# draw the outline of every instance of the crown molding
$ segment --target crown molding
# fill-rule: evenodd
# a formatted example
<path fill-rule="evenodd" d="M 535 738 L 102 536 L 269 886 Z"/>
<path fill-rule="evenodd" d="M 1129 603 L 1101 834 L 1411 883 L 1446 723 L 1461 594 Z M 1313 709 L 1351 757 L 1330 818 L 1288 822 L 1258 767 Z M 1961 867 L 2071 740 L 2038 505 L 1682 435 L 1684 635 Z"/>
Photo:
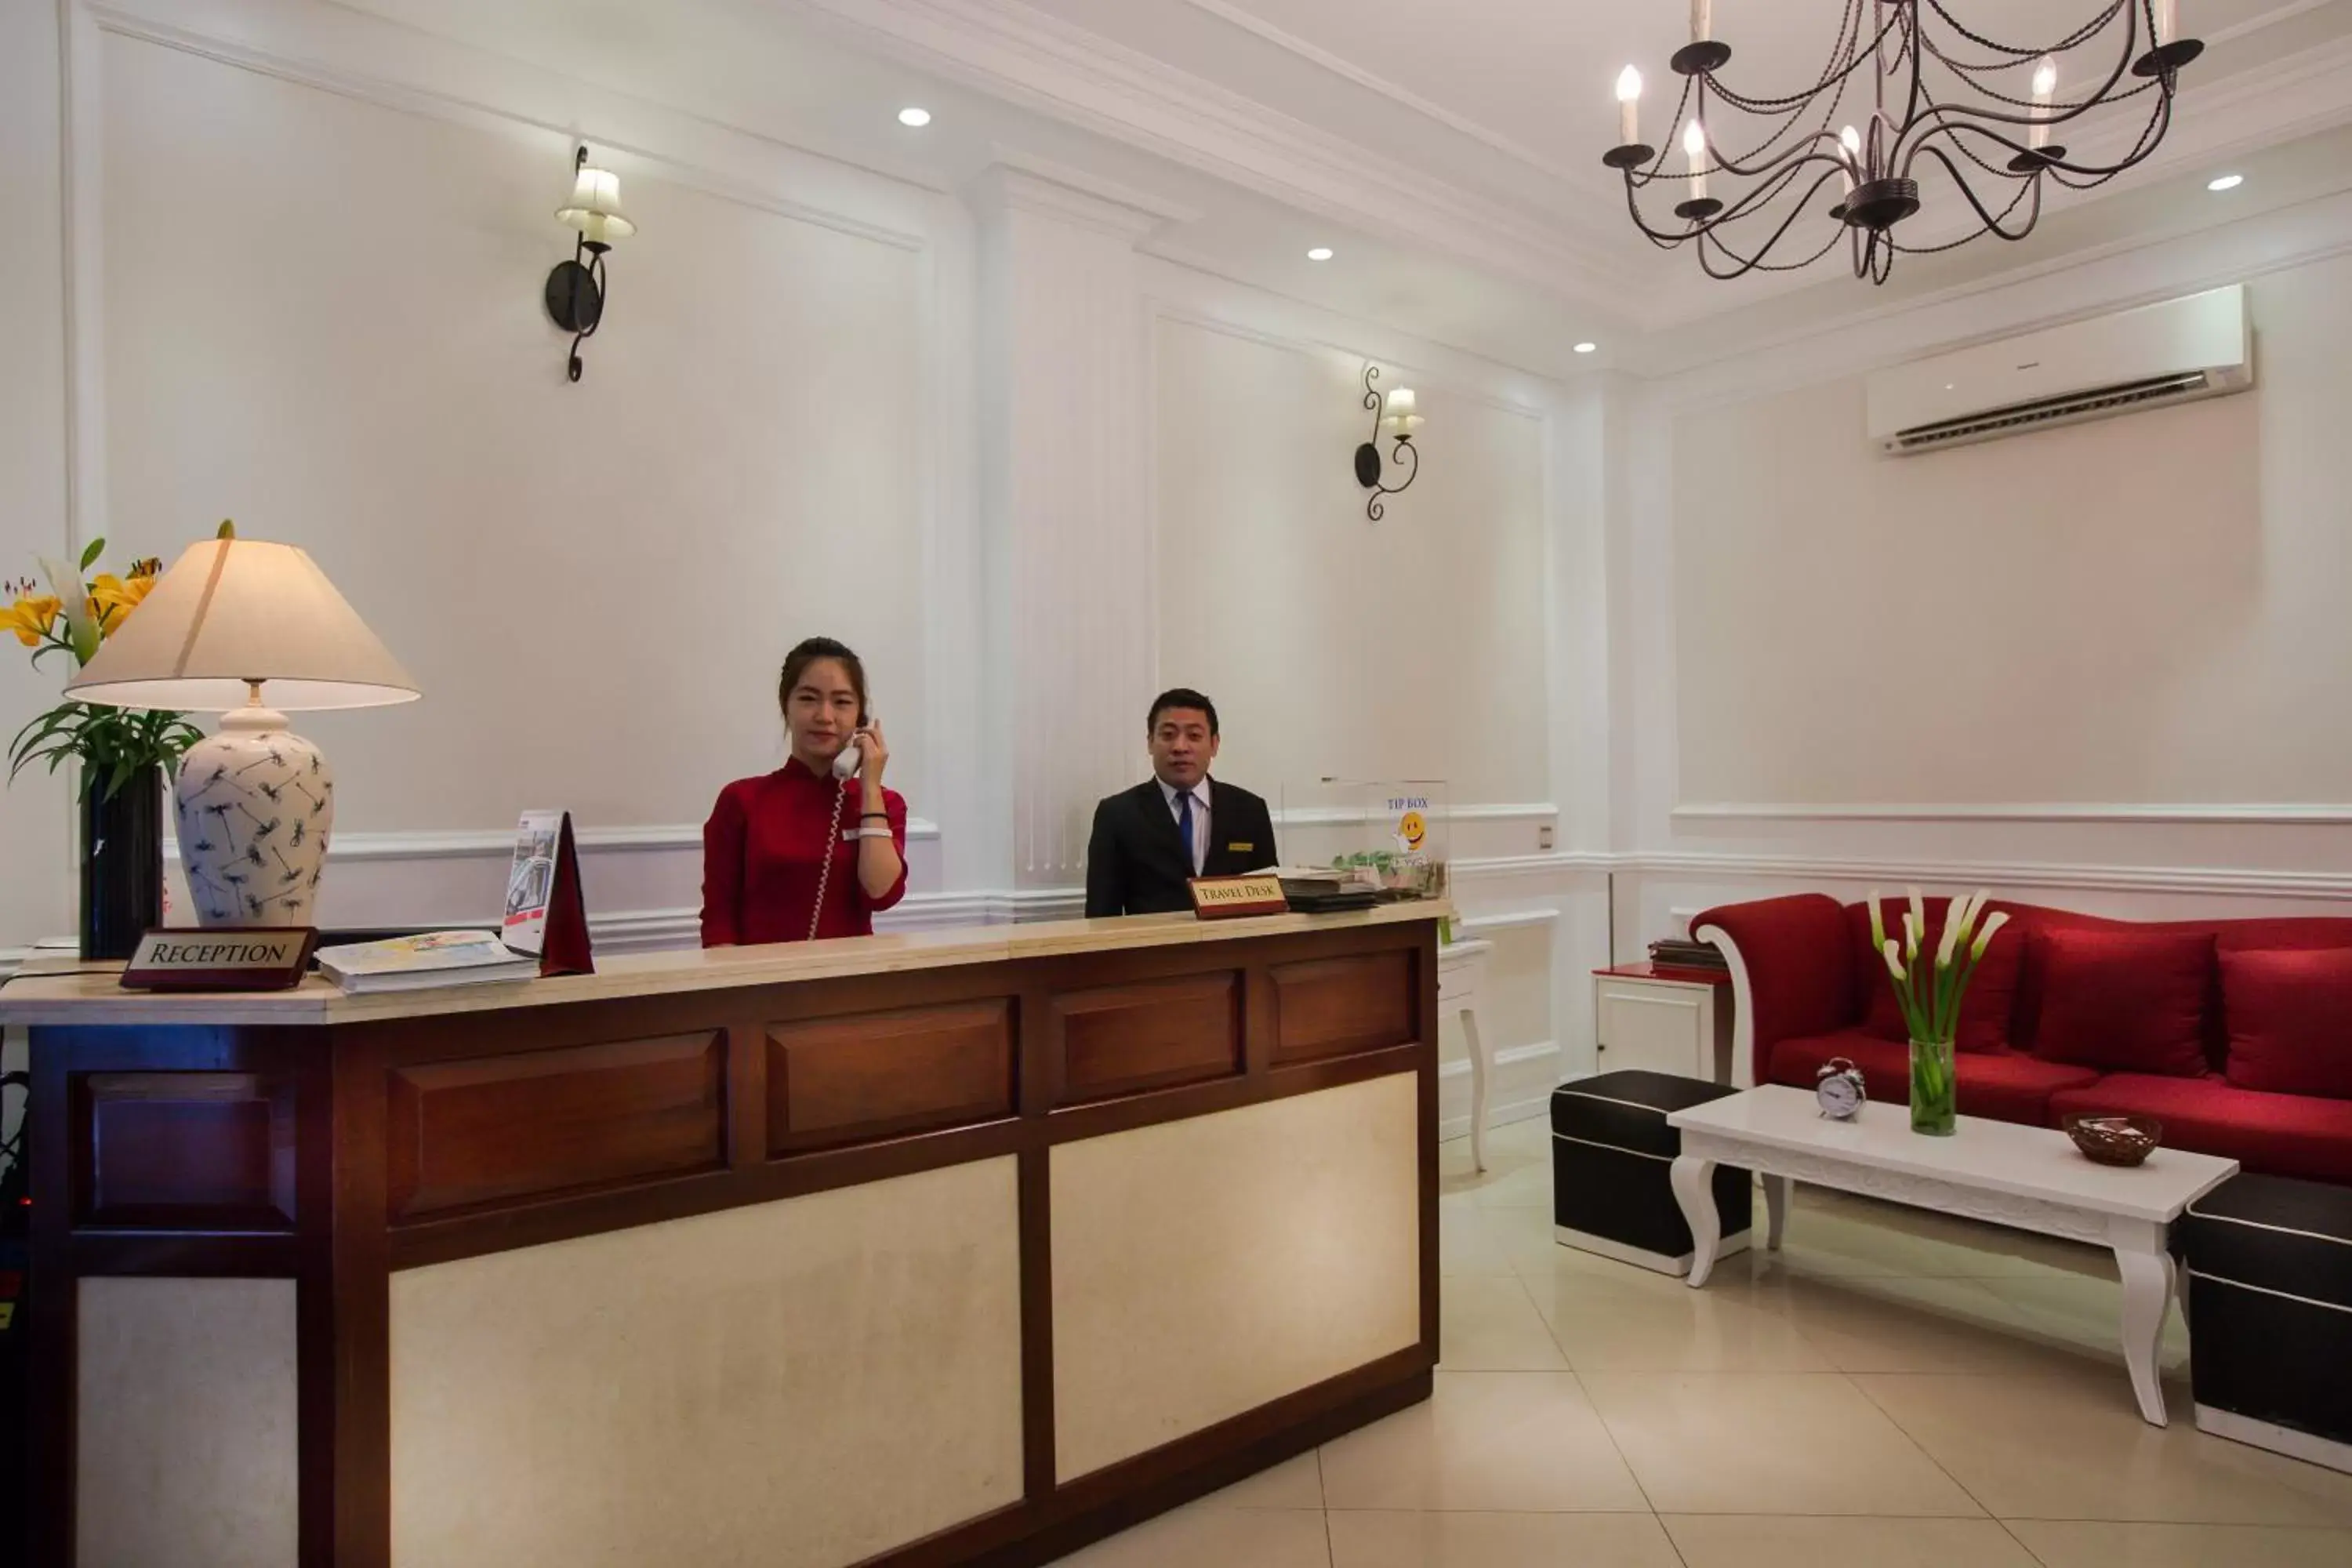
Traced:
<path fill-rule="evenodd" d="M 1138 243 L 1165 224 L 1186 225 L 1201 217 L 1200 211 L 1082 171 L 1000 146 L 991 148 L 993 162 L 973 180 L 970 193 L 976 207 L 985 216 L 1006 210 L 1019 210 L 1106 233 L 1129 244 Z"/>
<path fill-rule="evenodd" d="M 1623 316 L 1627 300 L 1642 299 L 1642 269 L 1595 235 L 1531 213 L 1522 205 L 1472 194 L 1455 181 L 1414 169 L 1045 12 L 1001 0 L 794 0 L 800 12 L 831 21 L 868 49 L 1311 212 L 1516 279 L 1586 307 Z"/>

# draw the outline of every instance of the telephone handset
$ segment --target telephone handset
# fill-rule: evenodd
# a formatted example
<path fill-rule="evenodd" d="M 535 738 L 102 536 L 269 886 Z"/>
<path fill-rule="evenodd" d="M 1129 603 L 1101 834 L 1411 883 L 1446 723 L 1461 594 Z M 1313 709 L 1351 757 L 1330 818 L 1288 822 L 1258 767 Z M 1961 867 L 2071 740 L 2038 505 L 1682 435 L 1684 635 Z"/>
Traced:
<path fill-rule="evenodd" d="M 841 820 L 846 796 L 845 784 L 860 775 L 863 766 L 864 747 L 855 737 L 839 750 L 831 765 L 837 785 L 831 821 L 827 830 L 824 853 L 821 856 L 819 882 L 810 924 L 809 939 L 814 941 L 821 920 L 825 893 L 830 879 L 835 847 L 841 842 L 842 831 Z M 861 713 L 858 725 L 862 731 L 869 720 Z"/>

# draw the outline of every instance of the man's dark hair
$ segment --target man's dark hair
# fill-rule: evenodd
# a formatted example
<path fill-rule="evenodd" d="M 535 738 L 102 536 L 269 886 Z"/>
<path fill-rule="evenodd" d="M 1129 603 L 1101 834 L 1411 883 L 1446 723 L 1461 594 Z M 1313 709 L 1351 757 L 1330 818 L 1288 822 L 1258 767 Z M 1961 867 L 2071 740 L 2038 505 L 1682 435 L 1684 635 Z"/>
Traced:
<path fill-rule="evenodd" d="M 1219 720 L 1214 704 L 1207 696 L 1192 689 L 1176 688 L 1165 691 L 1154 700 L 1147 719 L 1147 735 L 1156 732 L 1158 721 L 1163 711 L 1173 709 L 1198 710 L 1205 714 L 1213 739 L 1219 736 Z"/>

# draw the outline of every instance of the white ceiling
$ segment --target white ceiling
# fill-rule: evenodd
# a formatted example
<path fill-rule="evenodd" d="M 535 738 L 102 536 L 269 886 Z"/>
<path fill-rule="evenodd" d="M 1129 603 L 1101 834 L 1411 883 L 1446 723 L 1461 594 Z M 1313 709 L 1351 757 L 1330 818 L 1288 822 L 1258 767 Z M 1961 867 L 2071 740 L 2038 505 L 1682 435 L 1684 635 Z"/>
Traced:
<path fill-rule="evenodd" d="M 2025 243 L 1982 242 L 1900 270 L 1891 289 L 1873 292 L 1827 261 L 1799 275 L 1724 285 L 1703 279 L 1689 253 L 1659 253 L 1631 230 L 1618 178 L 1598 162 L 1616 135 L 1611 83 L 1630 58 L 1655 83 L 1686 29 L 1689 0 L 340 0 L 363 9 L 938 189 L 960 189 L 998 159 L 1041 159 L 1181 209 L 1145 246 L 1198 268 L 1545 374 L 1663 368 L 1844 312 L 2117 246 L 2352 186 L 2352 161 L 2326 132 L 2352 123 L 2352 0 L 2179 0 L 2183 27 L 2208 39 L 2161 156 L 2094 201 L 2052 214 Z M 1737 50 L 1730 75 L 1764 91 L 1819 68 L 1843 0 L 1715 0 L 1716 31 Z M 1959 16 L 2013 32 L 2054 28 L 2032 17 L 2056 8 L 2070 23 L 2095 13 L 2099 0 L 1944 0 Z M 2225 161 L 2251 176 L 2227 205 L 2204 197 L 2202 177 Z M 2266 148 L 2327 148 L 2252 178 Z M 935 110 L 929 129 L 908 133 L 891 117 L 909 100 Z M 1340 252 L 1327 265 L 1305 259 L 1314 244 Z M 1652 97 L 1659 132 L 1670 104 Z"/>
<path fill-rule="evenodd" d="M 1661 139 L 1672 104 L 1666 59 L 1687 36 L 1687 0 L 786 0 L 798 10 L 849 24 L 865 41 L 1052 115 L 1227 179 L 1307 216 L 1337 220 L 1408 250 L 1434 254 L 1550 299 L 1618 333 L 1662 331 L 1749 310 L 1819 282 L 1835 265 L 1727 285 L 1702 278 L 1689 253 L 1659 253 L 1631 228 L 1619 177 L 1598 162 L 1616 137 L 1612 82 L 1626 62 L 1647 78 L 1645 139 Z M 2174 128 L 2156 159 L 2095 194 L 2053 198 L 2053 216 L 2352 122 L 2352 0 L 2180 0 L 2181 26 L 2210 47 L 2186 73 Z M 1755 93 L 1788 92 L 1818 74 L 1843 15 L 1843 0 L 1715 0 L 1716 34 L 1736 50 L 1727 79 Z M 2022 45 L 2058 36 L 2103 10 L 2102 0 L 1947 0 L 1971 28 Z M 2021 245 L 1976 244 L 1928 269 L 1947 284 L 2047 260 L 2058 241 L 2037 235 Z M 1916 240 L 1936 237 L 1932 205 L 1910 225 Z M 1234 254 L 1223 266 L 1247 277 L 1247 258 Z M 2075 143 L 2096 142 L 2099 127 L 2088 123 Z"/>

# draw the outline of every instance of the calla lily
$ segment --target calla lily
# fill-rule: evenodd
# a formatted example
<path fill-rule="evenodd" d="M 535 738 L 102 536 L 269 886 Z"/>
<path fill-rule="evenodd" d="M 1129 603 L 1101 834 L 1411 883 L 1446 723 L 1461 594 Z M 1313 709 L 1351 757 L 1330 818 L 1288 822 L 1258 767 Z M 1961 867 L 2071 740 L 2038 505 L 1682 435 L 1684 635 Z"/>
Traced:
<path fill-rule="evenodd" d="M 1909 910 L 1909 917 L 1918 931 L 1924 936 L 1927 927 L 1923 897 L 1920 889 L 1916 885 L 1906 889 Z"/>
<path fill-rule="evenodd" d="M 1993 936 L 2008 921 L 2010 917 L 2006 911 L 1997 911 L 1990 916 L 1975 937 L 1971 952 L 1971 962 L 1981 960 Z"/>
<path fill-rule="evenodd" d="M 1904 940 L 1904 952 L 1906 958 L 1916 958 L 1920 949 L 1922 935 L 1922 924 L 1916 913 L 1906 910 L 1903 918 Z"/>
<path fill-rule="evenodd" d="M 1969 903 L 1967 917 L 1962 928 L 1961 942 L 1966 944 L 1971 942 L 1977 925 L 1984 917 L 1990 899 L 1990 889 L 1979 889 L 1972 896 Z"/>
<path fill-rule="evenodd" d="M 1873 887 L 1868 893 L 1869 916 L 1873 949 L 1884 948 L 1886 941 L 1880 890 Z"/>
<path fill-rule="evenodd" d="M 1938 969 L 1950 969 L 1962 931 L 1960 923 L 1948 912 L 1937 951 L 1937 964 Z"/>
<path fill-rule="evenodd" d="M 1906 979 L 1906 973 L 1899 957 L 1898 944 L 1891 939 L 1884 942 L 1882 949 L 1889 972 L 1898 983 Z"/>

